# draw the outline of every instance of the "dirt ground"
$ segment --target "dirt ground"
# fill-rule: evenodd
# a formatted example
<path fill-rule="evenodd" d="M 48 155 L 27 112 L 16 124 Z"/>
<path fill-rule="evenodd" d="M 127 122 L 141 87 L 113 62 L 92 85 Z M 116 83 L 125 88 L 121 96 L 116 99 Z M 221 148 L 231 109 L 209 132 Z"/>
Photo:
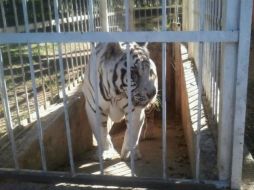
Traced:
<path fill-rule="evenodd" d="M 152 128 L 147 130 L 146 135 L 146 139 L 143 132 L 142 137 L 140 144 L 140 150 L 142 155 L 142 159 L 135 162 L 135 175 L 139 177 L 162 177 L 162 132 L 161 121 L 155 119 L 154 126 L 148 126 Z M 187 149 L 185 141 L 184 143 L 183 130 L 179 123 L 180 122 L 171 122 L 167 127 L 167 149 L 168 151 L 167 156 L 168 168 L 167 166 L 168 176 L 176 178 L 191 178 L 190 167 L 188 160 Z M 125 162 L 121 161 L 118 154 L 116 158 L 111 161 L 105 161 L 105 175 L 131 176 L 130 162 Z M 84 172 L 94 174 L 99 174 L 99 163 L 93 159 L 93 151 L 84 156 L 84 158 L 81 157 L 79 162 L 77 164 L 77 170 L 80 172 Z M 120 152 L 124 136 L 124 130 L 112 135 L 113 143 L 118 153 L 119 154 Z"/>
<path fill-rule="evenodd" d="M 162 129 L 160 120 L 154 120 L 153 126 L 150 125 L 146 132 L 142 134 L 142 138 L 140 144 L 140 150 L 142 154 L 142 159 L 135 162 L 135 175 L 139 177 L 162 177 Z M 167 158 L 168 165 L 167 168 L 168 176 L 175 178 L 182 178 L 184 179 L 191 178 L 190 164 L 188 160 L 187 150 L 187 146 L 183 139 L 183 130 L 178 121 L 172 121 L 167 126 L 167 151 L 168 149 Z M 17 189 L 17 185 L 21 190 L 33 189 L 38 190 L 44 189 L 48 190 L 81 189 L 95 189 L 95 188 L 87 185 L 59 184 L 44 184 L 22 183 L 11 181 L 0 181 L 0 190 L 11 190 Z M 76 171 L 80 173 L 99 174 L 99 163 L 95 157 L 95 150 L 92 150 L 86 154 L 81 156 L 75 164 L 76 168 Z M 119 156 L 117 156 L 111 161 L 105 161 L 104 163 L 105 175 L 131 176 L 130 162 L 124 162 L 120 160 Z M 121 129 L 112 134 L 112 141 L 118 153 L 120 152 L 125 130 Z M 96 189 L 106 189 L 106 187 L 97 186 Z M 131 188 L 112 188 L 115 189 L 133 189 Z M 63 168 L 60 170 L 69 170 L 69 168 Z M 107 189 L 111 189 L 109 186 Z M 135 188 L 138 189 L 142 188 Z"/>

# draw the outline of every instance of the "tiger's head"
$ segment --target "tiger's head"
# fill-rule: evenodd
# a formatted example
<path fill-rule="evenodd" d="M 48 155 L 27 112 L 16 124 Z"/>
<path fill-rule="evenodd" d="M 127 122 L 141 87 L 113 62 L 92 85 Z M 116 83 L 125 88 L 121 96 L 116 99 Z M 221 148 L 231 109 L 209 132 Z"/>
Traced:
<path fill-rule="evenodd" d="M 129 43 L 130 56 L 131 80 L 131 88 L 132 102 L 133 106 L 138 107 L 145 107 L 149 104 L 155 103 L 157 97 L 158 89 L 158 80 L 156 66 L 154 62 L 150 58 L 149 52 L 147 48 L 147 44 L 142 46 L 134 42 Z M 115 64 L 113 78 L 116 94 L 122 94 L 126 97 L 128 97 L 128 87 L 127 64 L 127 43 L 109 43 L 106 48 L 103 54 L 104 58 L 110 63 L 114 62 Z"/>
<path fill-rule="evenodd" d="M 133 44 L 133 46 L 129 49 L 132 51 L 131 56 L 131 63 L 133 64 L 131 68 L 131 77 L 132 83 L 136 83 L 136 85 L 132 92 L 132 102 L 134 106 L 146 107 L 149 104 L 153 104 L 156 100 L 157 95 L 158 91 L 158 81 L 156 65 L 150 57 L 147 47 L 147 45 L 143 46 L 139 46 L 138 44 Z"/>
<path fill-rule="evenodd" d="M 145 107 L 149 104 L 151 104 L 155 103 L 157 97 L 158 89 L 158 82 L 157 71 L 155 63 L 150 58 L 149 52 L 147 48 L 147 43 L 143 46 L 138 45 L 137 43 L 133 42 L 134 43 L 130 43 L 130 52 L 131 74 L 131 84 L 132 100 L 132 104 L 135 106 L 141 107 Z M 126 83 L 128 79 L 127 75 L 126 74 Z M 127 88 L 125 88 L 126 95 L 127 93 Z"/>

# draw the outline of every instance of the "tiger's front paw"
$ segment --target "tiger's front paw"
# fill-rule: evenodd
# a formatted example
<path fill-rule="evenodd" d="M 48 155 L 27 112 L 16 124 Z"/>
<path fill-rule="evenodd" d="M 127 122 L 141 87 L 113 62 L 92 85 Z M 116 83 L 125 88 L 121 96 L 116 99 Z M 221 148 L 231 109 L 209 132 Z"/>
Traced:
<path fill-rule="evenodd" d="M 119 155 L 115 149 L 111 149 L 107 150 L 104 150 L 102 153 L 102 159 L 105 160 L 112 160 L 120 157 L 119 156 Z"/>
<path fill-rule="evenodd" d="M 121 159 L 125 161 L 129 161 L 131 158 L 131 151 L 126 149 L 125 149 L 121 151 Z M 142 159 L 142 156 L 138 148 L 137 147 L 134 151 L 134 160 L 138 160 Z"/>

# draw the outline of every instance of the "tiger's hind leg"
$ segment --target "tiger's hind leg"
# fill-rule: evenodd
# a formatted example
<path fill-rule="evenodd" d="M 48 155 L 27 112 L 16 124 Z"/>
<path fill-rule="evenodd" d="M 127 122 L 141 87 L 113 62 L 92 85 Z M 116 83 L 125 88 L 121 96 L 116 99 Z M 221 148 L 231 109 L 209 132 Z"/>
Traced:
<path fill-rule="evenodd" d="M 128 125 L 128 121 L 129 122 L 127 119 L 127 126 L 128 126 L 126 130 L 123 144 L 121 152 L 121 159 L 124 160 L 129 160 L 131 155 L 131 151 L 133 148 L 134 152 L 134 158 L 135 160 L 140 159 L 142 157 L 138 146 L 141 133 L 144 122 L 145 116 L 144 109 L 135 109 L 133 113 L 132 111 L 132 119 L 130 125 Z M 128 118 L 128 114 L 126 114 L 126 119 Z"/>
<path fill-rule="evenodd" d="M 112 123 L 110 119 L 104 114 L 99 113 L 100 115 L 100 121 L 97 122 L 96 112 L 92 109 L 88 103 L 86 105 L 86 110 L 90 125 L 91 128 L 97 142 L 97 145 L 100 146 L 102 159 L 105 160 L 113 159 L 116 156 L 116 152 L 112 143 L 111 138 L 108 132 L 109 125 Z M 98 150 L 98 157 L 100 156 L 100 152 Z"/>

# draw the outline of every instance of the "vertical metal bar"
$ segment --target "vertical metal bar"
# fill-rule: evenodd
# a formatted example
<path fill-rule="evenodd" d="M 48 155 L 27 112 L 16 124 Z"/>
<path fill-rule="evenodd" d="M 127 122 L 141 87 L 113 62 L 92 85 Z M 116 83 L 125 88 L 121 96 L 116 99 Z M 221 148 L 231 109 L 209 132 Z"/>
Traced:
<path fill-rule="evenodd" d="M 44 70 L 42 66 L 42 63 L 40 49 L 41 48 L 40 44 L 37 45 L 38 51 L 39 62 L 40 72 L 41 81 L 42 85 L 43 95 L 44 109 L 47 109 L 47 97 L 45 87 L 45 82 L 44 73 L 43 75 Z"/>
<path fill-rule="evenodd" d="M 70 17 L 69 10 L 68 1 L 66 0 L 64 1 L 66 12 L 67 10 L 66 14 L 67 20 L 68 31 L 70 31 L 70 22 L 69 21 Z"/>
<path fill-rule="evenodd" d="M 209 107 L 211 104 L 212 98 L 211 94 L 212 96 L 212 83 L 211 85 L 212 77 L 212 66 L 211 68 L 212 64 L 211 62 L 212 56 L 211 57 L 212 53 L 212 45 L 209 41 L 208 46 L 209 49 L 208 54 L 208 60 L 207 65 L 209 72 L 209 77 L 207 83 L 208 81 L 208 87 L 207 92 L 209 95 L 209 105 L 210 103 Z M 211 10 L 211 2 L 210 0 L 206 0 L 207 8 L 207 14 L 209 15 L 208 18 L 208 29 L 210 32 L 211 28 L 211 23 L 212 19 Z"/>
<path fill-rule="evenodd" d="M 175 0 L 175 3 L 174 10 L 175 8 L 174 13 L 174 22 L 177 23 L 178 18 L 177 20 L 178 14 L 178 2 L 179 1 Z M 171 8 L 170 7 L 170 9 L 171 9 Z"/>
<path fill-rule="evenodd" d="M 85 1 L 82 1 L 82 5 L 83 9 L 84 21 L 83 22 L 84 28 L 83 26 L 84 30 L 82 31 L 87 32 L 88 31 L 87 22 L 88 17 L 87 13 L 87 9 Z"/>
<path fill-rule="evenodd" d="M 89 29 L 88 27 L 89 31 L 90 32 L 94 32 L 95 31 L 94 28 L 95 28 L 94 21 L 93 6 L 93 1 L 89 0 L 88 6 L 88 10 L 89 14 L 88 13 L 89 18 L 88 23 Z"/>
<path fill-rule="evenodd" d="M 85 1 L 81 0 L 81 5 L 83 12 L 83 17 L 84 15 L 83 21 L 84 31 L 86 31 L 86 27 L 87 13 L 87 1 Z"/>
<path fill-rule="evenodd" d="M 220 116 L 220 120 L 218 130 L 218 170 L 220 180 L 229 180 L 231 175 L 232 148 L 233 142 L 232 140 L 233 136 L 234 107 L 235 83 L 234 84 L 235 79 L 237 60 L 237 43 L 223 43 L 222 48 L 221 64 L 220 79 L 220 91 L 221 89 L 220 98 Z M 223 9 L 223 17 L 222 30 L 238 30 L 239 12 L 239 0 L 232 0 L 228 1 L 222 1 Z"/>
<path fill-rule="evenodd" d="M 214 43 L 210 42 L 210 71 L 211 75 L 210 80 L 210 95 L 211 93 L 210 98 L 211 96 L 210 105 L 211 109 L 213 109 L 212 105 L 213 107 L 213 67 L 214 51 Z M 213 13 L 212 4 L 214 2 L 210 1 L 209 0 L 210 14 L 211 15 L 210 22 L 210 29 L 208 30 L 213 30 L 213 21 L 214 17 Z"/>
<path fill-rule="evenodd" d="M 34 0 L 32 0 L 32 4 L 33 18 L 35 31 L 38 32 L 37 22 L 36 13 L 35 4 Z"/>
<path fill-rule="evenodd" d="M 86 20 L 86 15 L 87 17 L 84 3 L 84 1 L 79 0 L 80 11 L 80 15 L 81 14 L 83 19 L 81 25 L 81 30 L 83 33 L 87 31 Z M 82 79 L 84 79 L 84 76 L 85 66 L 87 63 L 86 59 L 87 43 L 82 43 L 83 45 L 83 51 L 82 49 L 83 55 L 84 63 L 81 69 L 82 73 Z"/>
<path fill-rule="evenodd" d="M 72 79 L 72 83 L 73 87 L 77 86 L 75 84 L 75 78 L 74 63 L 73 59 L 72 46 L 70 42 L 68 45 L 68 46 L 70 49 L 70 59 L 71 63 Z M 65 6 L 67 13 L 67 20 L 68 30 L 66 31 L 70 32 L 71 31 L 70 26 L 70 9 L 68 5 L 68 1 L 66 0 L 65 1 L 65 3 L 64 3 L 66 7 Z M 71 18 L 73 22 L 73 18 L 71 16 Z"/>
<path fill-rule="evenodd" d="M 25 92 L 26 108 L 27 108 L 28 120 L 29 124 L 32 120 L 31 115 L 30 105 L 30 102 L 28 93 L 28 89 L 26 79 L 26 75 L 24 66 L 24 62 L 22 54 L 22 52 L 20 44 L 19 45 L 19 54 L 21 66 L 22 74 L 22 78 Z"/>
<path fill-rule="evenodd" d="M 166 65 L 166 58 L 167 60 L 166 53 L 166 43 L 162 43 L 162 163 L 163 169 L 162 173 L 163 175 L 163 179 L 166 179 L 167 177 L 167 110 L 166 103 L 167 105 L 166 98 L 166 76 L 167 78 L 166 72 L 167 74 Z M 166 1 L 162 1 L 162 31 L 167 31 L 167 24 L 166 5 L 167 7 Z"/>
<path fill-rule="evenodd" d="M 7 24 L 5 15 L 5 11 L 3 3 L 3 0 L 0 0 L 0 4 L 2 16 L 2 19 L 4 32 L 6 32 Z"/>
<path fill-rule="evenodd" d="M 62 27 L 61 31 L 65 32 L 65 23 L 64 8 L 64 3 L 63 1 L 60 5 L 60 9 L 62 14 L 61 13 L 61 18 L 59 18 L 60 27 L 61 25 Z"/>
<path fill-rule="evenodd" d="M 110 20 L 110 24 L 112 28 L 111 27 L 111 31 L 117 31 L 117 26 L 116 28 L 117 24 L 117 18 L 118 12 L 119 10 L 116 11 L 115 5 L 113 4 L 112 0 L 109 0 L 111 6 L 110 7 L 110 14 L 111 12 Z"/>
<path fill-rule="evenodd" d="M 79 61 L 78 72 L 80 73 L 79 76 L 79 80 L 83 81 L 81 80 L 83 80 L 82 69 L 83 62 L 82 55 L 81 45 L 82 44 L 78 43 L 79 57 Z"/>
<path fill-rule="evenodd" d="M 161 1 L 160 0 L 159 5 L 156 6 L 156 16 L 159 17 L 159 11 L 160 7 L 159 9 L 160 5 Z M 160 28 L 160 19 L 158 19 L 157 24 L 157 29 L 159 32 Z M 140 17 L 140 14 L 139 15 Z"/>
<path fill-rule="evenodd" d="M 51 76 L 50 65 L 48 50 L 48 45 L 49 44 L 45 43 L 45 49 L 46 53 L 47 65 L 48 77 L 50 81 L 50 92 L 51 96 L 49 97 L 52 104 L 53 96 L 54 98 L 53 87 L 53 81 Z M 46 32 L 45 14 L 44 13 L 44 5 L 43 0 L 40 0 L 41 8 L 42 22 L 43 28 L 43 32 Z"/>
<path fill-rule="evenodd" d="M 215 99 L 215 119 L 218 124 L 219 120 L 219 114 L 218 112 L 220 103 L 219 105 L 219 101 L 219 72 L 220 68 L 219 65 L 220 57 L 221 43 L 218 43 L 217 41 L 216 46 L 216 77 L 215 75 L 216 80 L 216 84 Z M 221 4 L 222 4 L 221 0 L 218 0 L 217 9 L 217 13 L 216 26 L 216 30 L 221 30 L 221 17 L 222 13 L 221 6 L 222 8 Z"/>
<path fill-rule="evenodd" d="M 82 9 L 82 7 L 81 0 L 78 0 L 79 13 L 80 17 L 80 22 L 81 32 L 84 32 L 83 20 L 84 16 L 83 18 L 84 15 Z"/>
<path fill-rule="evenodd" d="M 60 91 L 58 83 L 59 82 L 58 75 L 57 62 L 56 58 L 57 60 L 56 55 L 55 44 L 53 43 L 51 44 L 53 49 L 52 48 L 53 56 L 53 65 L 55 73 L 54 72 L 55 76 L 55 79 L 53 80 L 54 84 L 57 89 L 57 94 L 59 98 L 60 96 Z"/>
<path fill-rule="evenodd" d="M 82 55 L 81 45 L 82 44 L 78 43 L 79 57 L 79 64 L 77 68 L 78 70 L 79 76 L 78 81 L 81 80 L 81 81 L 83 80 L 82 69 L 83 62 Z M 79 1 L 75 0 L 76 11 L 76 15 L 80 22 L 78 22 L 78 31 L 82 31 L 83 27 L 82 26 L 82 19 L 81 10 L 80 12 L 81 8 L 80 3 L 78 7 L 78 2 Z"/>
<path fill-rule="evenodd" d="M 79 57 L 79 63 L 77 63 L 77 69 L 78 77 L 77 82 L 79 82 L 80 78 L 82 82 L 82 74 L 81 67 L 83 63 L 82 54 L 81 56 L 81 51 L 80 47 L 81 49 L 80 43 L 77 44 L 78 50 L 77 54 L 76 52 L 77 57 Z M 81 15 L 79 15 L 78 1 L 76 0 L 75 1 L 75 9 L 76 13 L 77 25 L 77 31 L 81 32 L 80 31 L 80 22 L 82 22 L 81 19 Z M 78 53 L 79 51 L 79 55 L 77 55 Z"/>
<path fill-rule="evenodd" d="M 77 4 L 77 0 L 74 1 L 75 5 L 75 9 L 76 15 L 75 14 L 76 19 L 77 29 L 77 31 L 80 31 L 79 21 L 78 8 Z M 74 11 L 74 10 L 73 9 L 73 11 Z"/>
<path fill-rule="evenodd" d="M 95 89 L 95 94 L 96 112 L 96 124 L 98 131 L 98 135 L 100 138 L 101 134 L 100 120 L 101 121 L 99 110 L 98 101 L 99 97 L 98 96 L 98 85 L 97 64 L 95 50 L 94 43 L 91 44 L 92 50 L 92 54 L 91 56 L 92 60 L 90 63 L 92 68 L 93 68 L 92 70 L 94 74 L 93 76 L 94 84 L 96 84 Z M 93 5 L 93 1 L 91 0 L 89 0 L 88 10 L 89 12 L 89 32 L 93 32 L 95 31 L 94 20 Z M 104 167 L 102 157 L 102 143 L 98 137 L 98 149 L 99 153 L 100 171 L 101 175 L 105 174 L 104 173 Z"/>
<path fill-rule="evenodd" d="M 138 27 L 137 31 L 138 30 L 141 30 L 140 26 L 141 20 L 141 2 L 139 1 L 137 1 L 138 17 L 138 19 L 137 19 L 139 24 Z"/>
<path fill-rule="evenodd" d="M 99 4 L 98 0 L 94 0 L 94 4 L 95 4 L 97 8 L 94 10 L 95 18 L 95 29 L 96 31 L 100 31 L 101 27 L 100 23 L 100 19 L 99 12 L 98 13 L 99 9 L 98 11 Z"/>
<path fill-rule="evenodd" d="M 37 44 L 38 54 L 39 59 L 40 75 L 42 83 L 43 95 L 44 106 L 45 110 L 47 107 L 46 100 L 47 96 L 46 98 L 45 83 L 43 74 L 43 70 L 41 60 L 40 50 L 40 46 L 41 45 Z M 38 27 L 36 26 L 38 26 L 37 22 L 36 13 L 35 3 L 34 0 L 32 0 L 32 4 L 33 14 L 34 21 L 35 31 L 38 32 Z"/>
<path fill-rule="evenodd" d="M 247 92 L 248 76 L 249 54 L 251 30 L 251 18 L 252 13 L 253 1 L 250 0 L 241 1 L 240 12 L 240 23 L 238 54 L 236 77 L 235 102 L 234 122 L 233 141 L 232 165 L 231 176 L 231 189 L 240 189 L 241 187 L 242 170 L 243 156 L 244 140 L 245 118 L 246 114 Z"/>
<path fill-rule="evenodd" d="M 127 49 L 126 47 L 127 53 L 127 77 L 128 81 L 127 85 L 128 103 L 128 123 L 127 121 L 128 126 L 127 126 L 130 132 L 131 135 L 133 130 L 132 127 L 132 108 L 131 91 L 131 79 L 130 74 L 131 76 L 130 65 L 130 46 L 128 42 L 127 44 Z M 128 32 L 130 31 L 129 11 L 130 6 L 129 1 L 125 0 L 124 2 L 125 10 L 125 31 Z M 131 175 L 134 176 L 135 176 L 135 170 L 134 153 L 134 149 L 132 145 L 131 150 Z M 133 139 L 132 142 L 134 142 Z"/>
<path fill-rule="evenodd" d="M 47 169 L 45 153 L 43 141 L 43 131 L 40 117 L 38 101 L 37 96 L 37 91 L 36 86 L 34 69 L 33 65 L 32 54 L 32 49 L 31 44 L 28 44 L 28 53 L 29 63 L 31 75 L 33 92 L 34 96 L 34 101 L 36 114 L 37 122 L 37 130 L 39 141 L 41 157 L 42 167 L 43 171 L 47 171 Z M 28 17 L 27 10 L 27 2 L 26 0 L 22 0 L 23 13 L 24 15 L 25 29 L 26 33 L 29 33 Z"/>
<path fill-rule="evenodd" d="M 16 4 L 15 0 L 12 0 L 13 8 L 14 17 L 16 29 L 16 33 L 18 30 L 18 25 L 17 22 L 18 24 L 18 20 L 17 11 Z"/>
<path fill-rule="evenodd" d="M 74 10 L 73 2 L 71 2 L 71 5 L 69 11 L 71 11 L 70 15 L 71 14 L 72 23 L 71 23 L 73 28 L 73 32 L 77 31 L 76 30 L 75 23 Z"/>
<path fill-rule="evenodd" d="M 15 104 L 17 119 L 18 122 L 17 123 L 18 125 L 22 125 L 20 123 L 20 115 L 19 102 L 17 94 L 17 88 L 16 83 L 14 79 L 13 67 L 11 54 L 10 50 L 10 46 L 8 44 L 7 46 L 7 51 L 8 61 L 10 66 L 9 70 L 10 68 L 11 75 L 11 79 L 13 86 L 14 96 Z"/>
<path fill-rule="evenodd" d="M 42 18 L 42 22 L 43 32 L 46 32 L 46 27 L 45 18 L 44 9 L 44 5 L 43 0 L 40 0 L 40 5 Z"/>
<path fill-rule="evenodd" d="M 100 2 L 100 15 L 102 26 L 102 31 L 105 32 L 109 32 L 109 27 L 108 14 L 108 10 L 107 1 L 105 0 L 101 1 Z"/>
<path fill-rule="evenodd" d="M 73 156 L 72 143 L 70 130 L 70 126 L 67 101 L 67 96 L 65 90 L 65 82 L 64 71 L 62 53 L 62 45 L 63 44 L 59 43 L 58 44 L 59 63 L 60 69 L 61 83 L 62 89 L 63 101 L 64 107 L 65 125 L 67 141 L 68 149 L 69 160 L 71 169 L 71 174 L 74 175 L 75 175 L 75 169 Z M 56 24 L 56 29 L 58 33 L 62 32 L 60 30 L 59 16 L 58 11 L 59 7 L 58 4 L 58 0 L 54 0 L 54 9 Z"/>
<path fill-rule="evenodd" d="M 214 111 L 214 96 L 215 92 L 214 94 L 215 88 L 214 90 L 215 83 L 214 79 L 215 73 L 215 60 L 214 62 L 215 58 L 215 43 L 210 44 L 212 45 L 212 49 L 211 62 L 212 71 L 210 72 L 212 73 L 211 76 L 212 76 L 211 81 L 211 103 L 210 101 L 211 110 L 212 114 Z M 215 5 L 215 1 L 212 1 L 210 2 L 211 6 L 211 16 L 212 14 L 211 20 L 212 24 L 211 22 L 211 30 L 214 30 L 215 26 L 214 28 L 214 22 L 215 18 L 216 18 L 214 9 Z"/>
<path fill-rule="evenodd" d="M 68 90 L 70 90 L 70 74 L 69 63 L 67 51 L 67 47 L 66 43 L 62 44 L 64 45 L 65 59 L 66 66 L 67 70 L 67 74 L 68 82 L 67 81 Z M 62 25 L 63 31 L 64 33 L 65 31 L 65 24 L 64 15 L 65 14 L 61 14 Z M 61 9 L 62 13 L 64 12 L 64 3 L 61 3 Z"/>
<path fill-rule="evenodd" d="M 50 62 L 49 57 L 48 49 L 48 45 L 49 44 L 45 43 L 46 57 L 47 61 L 48 75 L 50 82 L 50 92 L 51 96 L 50 97 L 51 103 L 52 103 L 54 95 L 53 89 L 53 85 L 54 83 L 52 77 Z"/>
<path fill-rule="evenodd" d="M 112 16 L 113 12 L 112 10 L 113 10 L 111 1 L 109 0 L 105 0 L 107 1 L 108 13 L 108 23 L 109 31 L 112 32 L 113 30 Z"/>
<path fill-rule="evenodd" d="M 198 118 L 196 136 L 196 155 L 195 174 L 195 179 L 198 180 L 199 180 L 200 174 L 200 139 L 201 133 L 200 135 L 201 127 L 201 104 L 202 98 L 201 100 L 203 88 L 202 87 L 202 82 L 203 64 L 203 47 L 204 43 L 202 42 L 200 42 L 199 46 L 199 50 L 198 69 Z M 200 25 L 200 31 L 203 31 L 204 29 L 204 0 L 199 0 L 199 10 L 200 18 L 199 23 L 200 21 L 199 27 Z"/>
<path fill-rule="evenodd" d="M 75 87 L 77 83 L 79 77 L 78 76 L 78 61 L 77 50 L 76 43 L 73 43 L 74 47 L 75 54 L 75 63 L 74 61 L 72 62 L 73 64 L 72 70 L 73 72 L 74 77 L 73 84 Z M 75 22 L 74 15 L 74 9 L 73 2 L 71 2 L 71 9 L 70 7 L 71 13 L 72 24 L 73 28 L 73 32 L 76 32 Z M 73 55 L 72 43 L 70 44 L 71 50 L 71 55 Z M 73 60 L 74 59 L 73 57 L 72 61 Z"/>
<path fill-rule="evenodd" d="M 212 107 L 213 119 L 214 119 L 215 108 L 216 100 L 216 87 L 217 89 L 216 84 L 216 66 L 217 62 L 216 64 L 217 52 L 217 44 L 215 41 L 213 44 L 213 53 L 214 51 L 213 60 L 213 100 L 212 105 L 213 103 Z M 213 30 L 216 30 L 216 23 L 218 7 L 218 1 L 214 1 L 213 4 Z"/>
<path fill-rule="evenodd" d="M 1 100 L 3 105 L 5 117 L 6 122 L 6 126 L 10 140 L 11 144 L 11 149 L 12 151 L 15 168 L 17 170 L 19 169 L 19 165 L 16 152 L 16 145 L 14 136 L 13 131 L 13 126 L 10 109 L 8 97 L 7 91 L 6 82 L 4 78 L 4 68 L 3 63 L 2 52 L 0 48 L 0 90 Z"/>
<path fill-rule="evenodd" d="M 55 31 L 54 30 L 53 27 L 52 14 L 51 1 L 52 0 L 49 0 L 47 1 L 48 5 L 48 14 L 50 23 L 49 21 L 50 25 L 51 32 Z"/>
<path fill-rule="evenodd" d="M 56 60 L 55 47 L 54 43 L 52 43 L 53 61 L 53 65 L 55 72 L 55 80 L 53 80 L 53 84 L 54 82 L 57 88 L 57 94 L 59 98 L 60 96 L 60 91 L 58 83 L 58 73 L 56 63 L 57 65 Z M 49 31 L 54 32 L 53 22 L 52 15 L 51 0 L 48 0 L 48 12 L 50 24 L 50 28 L 51 30 Z"/>
<path fill-rule="evenodd" d="M 119 9 L 118 11 L 116 7 L 112 7 L 112 11 L 114 14 L 112 17 L 112 21 L 113 19 L 112 23 L 114 24 L 111 24 L 115 27 L 114 31 L 119 31 L 118 28 L 121 22 L 119 22 L 120 18 L 118 18 L 120 14 L 119 13 Z M 123 3 L 122 0 L 121 3 Z"/>
<path fill-rule="evenodd" d="M 96 5 L 96 0 L 95 0 L 92 2 L 91 3 L 93 3 L 92 8 L 93 6 L 93 8 L 90 12 L 90 5 L 91 7 L 90 3 L 90 0 L 89 1 L 89 5 L 88 9 L 89 13 L 89 19 L 94 18 L 92 20 L 94 28 L 93 29 L 96 33 L 97 29 L 96 31 L 97 24 L 97 20 L 96 22 L 97 17 L 96 12 L 94 9 L 95 5 Z M 91 22 L 90 20 L 89 22 Z"/>

